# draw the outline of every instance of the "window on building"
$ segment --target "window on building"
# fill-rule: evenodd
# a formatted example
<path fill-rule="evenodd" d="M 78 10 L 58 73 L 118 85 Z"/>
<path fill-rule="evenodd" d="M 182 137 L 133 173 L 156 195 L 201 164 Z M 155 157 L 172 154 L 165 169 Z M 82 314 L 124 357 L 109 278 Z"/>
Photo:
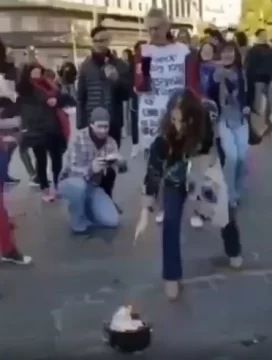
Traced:
<path fill-rule="evenodd" d="M 175 1 L 175 13 L 176 17 L 180 17 L 180 1 L 176 0 Z"/>
<path fill-rule="evenodd" d="M 46 18 L 44 19 L 43 24 L 43 30 L 46 31 L 62 32 L 69 32 L 70 30 L 69 21 L 66 20 L 68 19 L 62 18 L 57 18 L 53 17 L 48 19 Z"/>
<path fill-rule="evenodd" d="M 140 0 L 138 4 L 139 10 L 139 11 L 143 11 L 143 5 L 141 1 Z"/>
<path fill-rule="evenodd" d="M 123 7 L 121 5 L 121 0 L 117 0 L 117 7 L 119 8 Z"/>
<path fill-rule="evenodd" d="M 167 0 L 162 0 L 162 7 L 165 11 L 167 14 L 168 15 L 169 15 L 168 12 Z"/>
<path fill-rule="evenodd" d="M 199 0 L 198 2 L 199 16 L 201 20 L 203 17 L 203 4 L 202 0 Z"/>
<path fill-rule="evenodd" d="M 133 9 L 132 0 L 128 0 L 128 7 L 131 11 Z"/>
<path fill-rule="evenodd" d="M 5 13 L 1 13 L 0 16 L 0 32 L 6 33 L 7 32 L 11 32 L 13 30 L 12 27 L 12 21 L 11 16 Z"/>
<path fill-rule="evenodd" d="M 191 17 L 191 1 L 189 0 L 187 0 L 187 16 L 190 17 Z"/>
<path fill-rule="evenodd" d="M 37 16 L 25 16 L 23 15 L 21 19 L 21 27 L 23 31 L 28 31 L 30 32 L 35 31 L 39 31 L 39 20 Z"/>
<path fill-rule="evenodd" d="M 186 16 L 185 11 L 185 0 L 181 0 L 180 2 L 181 6 L 181 16 L 184 17 Z"/>
<path fill-rule="evenodd" d="M 174 19 L 175 16 L 174 11 L 174 6 L 173 1 L 177 2 L 175 1 L 177 0 L 169 0 L 169 15 L 170 19 Z"/>
<path fill-rule="evenodd" d="M 153 7 L 157 7 L 157 0 L 152 0 L 152 5 Z"/>

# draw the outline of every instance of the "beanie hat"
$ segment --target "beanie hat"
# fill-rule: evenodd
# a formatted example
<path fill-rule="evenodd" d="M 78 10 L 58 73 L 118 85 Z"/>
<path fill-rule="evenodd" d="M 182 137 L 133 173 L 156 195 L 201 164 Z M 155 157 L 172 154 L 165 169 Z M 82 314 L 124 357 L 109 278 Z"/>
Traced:
<path fill-rule="evenodd" d="M 90 119 L 90 123 L 94 124 L 95 122 L 100 121 L 105 121 L 110 122 L 110 117 L 109 113 L 107 109 L 101 107 L 97 107 L 92 111 Z"/>

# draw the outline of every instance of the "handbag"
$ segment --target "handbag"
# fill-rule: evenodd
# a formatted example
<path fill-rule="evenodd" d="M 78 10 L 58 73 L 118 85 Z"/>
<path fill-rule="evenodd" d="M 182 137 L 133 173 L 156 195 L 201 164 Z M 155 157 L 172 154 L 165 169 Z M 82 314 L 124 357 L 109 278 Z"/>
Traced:
<path fill-rule="evenodd" d="M 187 177 L 187 183 L 188 197 L 193 203 L 195 212 L 204 220 L 211 223 L 213 226 L 221 228 L 225 227 L 229 223 L 228 200 L 228 192 L 222 169 L 218 156 L 215 153 L 210 155 L 201 155 L 196 157 L 191 160 L 191 165 Z"/>

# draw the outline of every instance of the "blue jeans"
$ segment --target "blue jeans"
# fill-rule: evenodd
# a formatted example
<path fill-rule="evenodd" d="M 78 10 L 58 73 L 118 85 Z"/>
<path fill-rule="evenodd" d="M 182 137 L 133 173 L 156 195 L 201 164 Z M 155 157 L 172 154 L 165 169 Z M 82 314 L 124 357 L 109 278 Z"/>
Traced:
<path fill-rule="evenodd" d="M 228 189 L 230 206 L 235 206 L 240 197 L 240 194 L 242 189 L 244 177 L 246 172 L 245 169 L 245 165 L 246 157 L 248 149 L 248 139 L 249 135 L 248 124 L 245 120 L 240 126 L 233 128 L 228 127 L 222 118 L 218 127 L 221 144 L 224 154 L 225 158 L 223 170 Z"/>
<path fill-rule="evenodd" d="M 81 232 L 86 230 L 91 226 L 113 227 L 117 227 L 119 222 L 119 214 L 112 200 L 101 187 L 96 186 L 91 183 L 87 183 L 84 179 L 77 177 L 71 177 L 61 181 L 59 184 L 59 192 L 60 196 L 68 201 L 68 210 L 71 229 L 76 232 Z"/>
<path fill-rule="evenodd" d="M 182 279 L 182 269 L 181 248 L 180 239 L 182 215 L 185 202 L 186 198 L 186 190 L 178 188 L 165 186 L 163 193 L 163 199 L 164 219 L 163 223 L 162 246 L 163 268 L 163 280 L 176 281 Z"/>

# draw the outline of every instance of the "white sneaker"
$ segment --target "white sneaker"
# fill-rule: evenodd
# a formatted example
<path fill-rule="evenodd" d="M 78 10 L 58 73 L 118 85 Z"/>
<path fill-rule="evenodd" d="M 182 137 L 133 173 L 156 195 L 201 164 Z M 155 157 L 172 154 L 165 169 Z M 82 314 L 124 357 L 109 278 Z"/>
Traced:
<path fill-rule="evenodd" d="M 42 192 L 42 200 L 45 202 L 52 202 L 56 199 L 55 198 L 53 193 L 52 195 L 50 189 L 44 189 Z"/>
<path fill-rule="evenodd" d="M 176 301 L 179 295 L 179 282 L 177 281 L 164 281 L 164 290 L 165 294 L 170 301 Z"/>
<path fill-rule="evenodd" d="M 40 182 L 38 180 L 37 176 L 33 176 L 35 177 L 30 178 L 29 185 L 31 187 L 35 187 L 40 186 Z"/>
<path fill-rule="evenodd" d="M 239 256 L 235 257 L 231 257 L 230 260 L 230 266 L 235 269 L 240 269 L 242 267 L 243 263 L 243 258 L 242 256 Z"/>
<path fill-rule="evenodd" d="M 132 146 L 131 157 L 133 158 L 137 157 L 137 156 L 139 152 L 139 145 L 134 145 Z"/>
<path fill-rule="evenodd" d="M 204 224 L 203 220 L 197 215 L 195 215 L 191 217 L 190 222 L 191 226 L 194 228 L 202 228 Z"/>
<path fill-rule="evenodd" d="M 160 224 L 163 222 L 164 218 L 164 212 L 162 211 L 156 215 L 156 219 L 155 217 L 157 223 Z"/>
<path fill-rule="evenodd" d="M 122 130 L 122 137 L 123 139 L 127 137 L 127 133 L 125 127 L 123 127 Z"/>
<path fill-rule="evenodd" d="M 17 249 L 14 249 L 13 251 L 9 253 L 2 256 L 2 260 L 3 262 L 7 262 L 19 265 L 29 265 L 33 262 L 31 257 L 30 256 L 21 254 Z"/>

